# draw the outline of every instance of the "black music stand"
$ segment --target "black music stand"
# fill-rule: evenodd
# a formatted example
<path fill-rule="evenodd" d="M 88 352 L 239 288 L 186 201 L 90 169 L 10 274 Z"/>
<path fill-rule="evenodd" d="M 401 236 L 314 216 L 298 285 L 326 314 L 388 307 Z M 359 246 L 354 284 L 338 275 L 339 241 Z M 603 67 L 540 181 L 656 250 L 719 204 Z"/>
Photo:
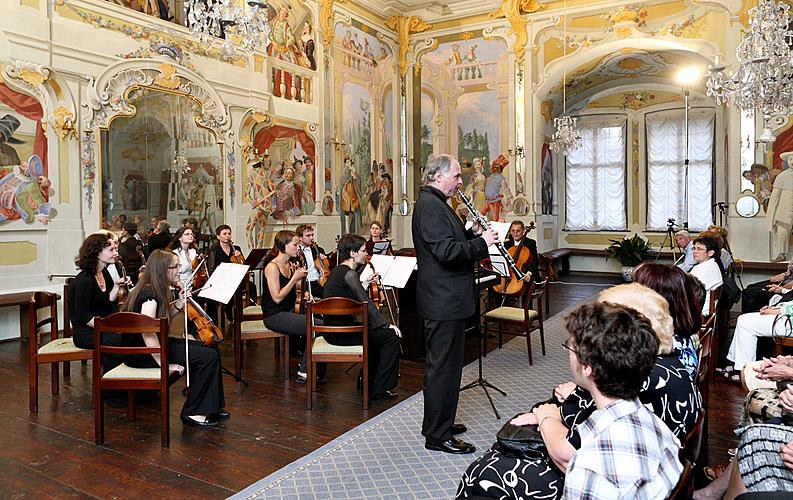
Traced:
<path fill-rule="evenodd" d="M 491 396 L 488 391 L 488 388 L 492 389 L 504 396 L 508 395 L 505 392 L 487 381 L 483 376 L 484 337 L 482 333 L 480 321 L 480 308 L 481 294 L 480 292 L 476 304 L 474 317 L 476 318 L 475 325 L 466 329 L 466 333 L 470 330 L 475 328 L 477 332 L 477 337 L 479 350 L 478 355 L 478 375 L 477 379 L 466 385 L 460 388 L 460 392 L 477 387 L 481 387 L 489 401 L 497 420 L 500 420 L 500 415 Z M 477 262 L 477 270 L 482 268 Z"/>

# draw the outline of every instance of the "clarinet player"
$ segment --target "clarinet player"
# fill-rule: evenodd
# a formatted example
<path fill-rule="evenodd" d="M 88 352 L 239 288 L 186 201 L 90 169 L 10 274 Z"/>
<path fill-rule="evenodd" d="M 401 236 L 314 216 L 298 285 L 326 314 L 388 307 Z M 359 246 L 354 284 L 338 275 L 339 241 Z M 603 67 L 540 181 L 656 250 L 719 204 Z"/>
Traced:
<path fill-rule="evenodd" d="M 475 313 L 476 289 L 473 272 L 473 263 L 488 256 L 487 247 L 499 241 L 495 230 L 482 228 L 476 221 L 470 230 L 465 230 L 463 223 L 448 204 L 448 200 L 462 183 L 460 164 L 451 155 L 438 155 L 428 161 L 419 198 L 416 203 L 412 220 L 412 233 L 418 265 L 417 302 L 419 312 L 424 319 L 426 354 L 424 391 L 424 413 L 422 433 L 425 437 L 425 449 L 456 454 L 474 453 L 475 449 L 473 445 L 453 436 L 467 431 L 464 425 L 454 423 L 458 402 L 465 343 L 464 328 L 466 319 Z"/>

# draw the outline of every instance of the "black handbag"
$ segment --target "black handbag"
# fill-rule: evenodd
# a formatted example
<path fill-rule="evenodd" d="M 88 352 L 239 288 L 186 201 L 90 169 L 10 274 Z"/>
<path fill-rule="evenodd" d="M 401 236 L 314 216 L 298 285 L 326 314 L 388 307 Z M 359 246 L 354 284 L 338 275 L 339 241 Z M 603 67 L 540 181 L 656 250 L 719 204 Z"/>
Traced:
<path fill-rule="evenodd" d="M 548 452 L 546 446 L 540 433 L 538 425 L 515 426 L 510 423 L 512 419 L 509 419 L 496 435 L 497 441 L 498 451 L 507 456 L 514 458 L 533 460 L 545 460 L 549 458 Z"/>

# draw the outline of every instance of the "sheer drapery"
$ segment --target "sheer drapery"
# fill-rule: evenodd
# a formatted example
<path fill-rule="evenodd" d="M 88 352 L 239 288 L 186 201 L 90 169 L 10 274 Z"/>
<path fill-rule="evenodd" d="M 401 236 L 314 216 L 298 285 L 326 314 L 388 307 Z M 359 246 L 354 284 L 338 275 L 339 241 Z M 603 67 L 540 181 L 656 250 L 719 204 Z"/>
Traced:
<path fill-rule="evenodd" d="M 686 211 L 685 180 L 685 131 L 683 110 L 672 110 L 648 114 L 645 119 L 647 143 L 647 230 L 666 230 L 668 218 L 674 218 L 679 226 L 688 221 L 689 230 L 700 231 L 712 224 L 713 176 L 713 155 L 715 111 L 710 108 L 689 110 L 689 138 L 688 206 Z"/>
<path fill-rule="evenodd" d="M 565 229 L 590 231 L 605 230 L 626 230 L 626 201 L 625 197 L 626 159 L 626 118 L 592 118 L 582 117 L 579 122 L 579 133 L 582 139 L 580 147 L 567 155 L 565 178 L 566 216 Z"/>

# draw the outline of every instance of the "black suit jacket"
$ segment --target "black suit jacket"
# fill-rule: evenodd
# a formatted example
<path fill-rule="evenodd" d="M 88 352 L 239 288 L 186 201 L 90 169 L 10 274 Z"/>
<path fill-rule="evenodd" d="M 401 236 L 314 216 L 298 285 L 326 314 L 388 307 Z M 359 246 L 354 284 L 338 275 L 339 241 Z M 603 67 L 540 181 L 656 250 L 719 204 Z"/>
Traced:
<path fill-rule="evenodd" d="M 528 266 L 528 271 L 531 272 L 533 282 L 534 281 L 540 281 L 539 276 L 539 258 L 536 241 L 527 237 L 523 237 L 523 244 L 530 252 L 532 259 Z M 515 245 L 515 241 L 508 237 L 504 244 L 505 248 L 508 249 Z"/>
<path fill-rule="evenodd" d="M 173 237 L 173 235 L 169 233 L 160 233 L 152 235 L 148 240 L 147 251 L 147 256 L 151 254 L 154 250 L 159 249 L 165 249 L 170 243 Z"/>
<path fill-rule="evenodd" d="M 466 231 L 460 218 L 455 214 L 447 203 L 444 195 L 437 189 L 425 186 L 421 188 L 420 195 L 415 205 L 412 221 L 412 234 L 418 262 L 417 300 L 418 310 L 423 318 L 437 320 L 455 320 L 467 318 L 474 314 L 477 297 L 473 273 L 473 263 L 488 256 L 487 246 L 483 238 L 477 236 L 470 230 Z"/>

